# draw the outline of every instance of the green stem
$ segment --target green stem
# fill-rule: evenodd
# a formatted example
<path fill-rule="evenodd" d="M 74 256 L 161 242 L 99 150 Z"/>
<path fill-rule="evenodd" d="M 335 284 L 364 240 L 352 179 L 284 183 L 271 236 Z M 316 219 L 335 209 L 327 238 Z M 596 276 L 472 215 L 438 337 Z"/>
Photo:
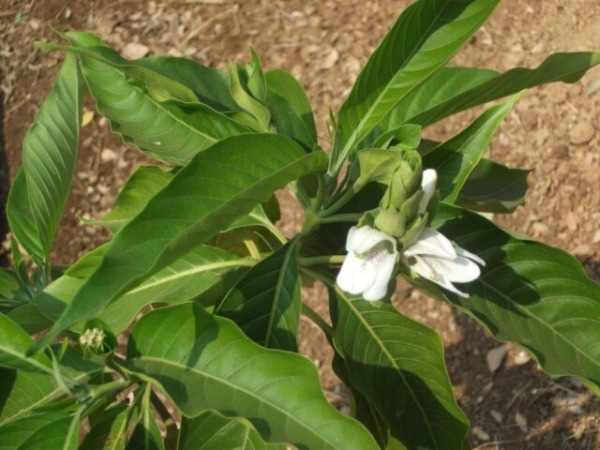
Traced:
<path fill-rule="evenodd" d="M 319 222 L 322 224 L 332 223 L 349 222 L 358 222 L 362 214 L 358 213 L 349 213 L 347 214 L 342 214 L 330 216 L 321 218 Z"/>
<path fill-rule="evenodd" d="M 321 208 L 326 196 L 326 187 L 325 178 L 322 173 L 317 174 L 318 180 L 318 187 L 317 194 L 314 200 L 312 207 L 312 211 L 317 214 Z"/>
<path fill-rule="evenodd" d="M 327 217 L 332 215 L 343 207 L 349 201 L 364 187 L 360 183 L 356 183 L 348 189 L 337 201 L 328 208 L 321 211 L 319 215 L 321 217 Z"/>
<path fill-rule="evenodd" d="M 298 260 L 299 264 L 302 266 L 323 265 L 321 264 L 333 265 L 342 264 L 347 257 L 344 255 L 326 255 L 328 256 L 306 257 L 299 257 Z"/>
<path fill-rule="evenodd" d="M 117 391 L 120 391 L 129 386 L 130 382 L 127 380 L 120 379 L 104 384 L 103 384 L 92 390 L 91 395 L 94 400 L 102 396 L 113 393 Z"/>
<path fill-rule="evenodd" d="M 332 327 L 315 311 L 307 305 L 303 303 L 302 306 L 302 313 L 306 316 L 318 327 L 324 332 L 326 336 L 331 336 L 333 332 Z"/>

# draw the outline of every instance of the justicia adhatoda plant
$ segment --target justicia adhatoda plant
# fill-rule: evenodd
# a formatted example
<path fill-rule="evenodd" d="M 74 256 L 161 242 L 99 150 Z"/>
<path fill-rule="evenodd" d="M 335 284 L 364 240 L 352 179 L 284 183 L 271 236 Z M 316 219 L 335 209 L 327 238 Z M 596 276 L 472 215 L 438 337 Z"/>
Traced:
<path fill-rule="evenodd" d="M 279 448 L 361 450 L 402 448 L 465 449 L 469 423 L 454 397 L 445 366 L 441 340 L 434 331 L 397 311 L 390 302 L 396 276 L 469 314 L 499 340 L 512 342 L 527 350 L 550 376 L 575 376 L 597 393 L 600 385 L 600 286 L 589 279 L 578 261 L 561 250 L 515 236 L 478 213 L 510 213 L 524 201 L 528 171 L 506 167 L 483 157 L 494 133 L 525 89 L 553 81 L 575 82 L 600 61 L 600 53 L 563 53 L 549 56 L 538 68 L 500 72 L 446 64 L 493 12 L 500 0 L 418 0 L 404 11 L 364 67 L 348 97 L 331 122 L 331 151 L 321 150 L 310 102 L 296 78 L 281 69 L 265 71 L 255 51 L 249 65 L 230 63 L 227 71 L 208 68 L 190 59 L 167 57 L 126 60 L 91 33 L 64 32 L 64 44 L 38 43 L 41 48 L 66 52 L 65 61 L 23 142 L 23 163 L 12 185 L 7 210 L 12 233 L 13 269 L 0 271 L 0 441 L 6 449 L 34 449 L 49 441 L 56 448 L 196 449 Z M 124 185 L 111 212 L 86 224 L 110 229 L 112 238 L 63 270 L 49 260 L 75 168 L 84 95 L 88 95 L 124 142 L 156 159 L 156 165 L 140 166 Z M 313 362 L 298 354 L 298 331 L 301 313 L 317 324 L 334 350 L 333 367 L 352 398 L 351 415 L 343 415 L 325 400 Z M 467 127 L 444 143 L 420 138 L 423 129 L 460 111 L 509 97 L 485 110 Z M 303 229 L 297 236 L 284 236 L 274 224 L 280 218 L 275 191 L 288 187 L 306 213 Z M 330 322 L 302 302 L 301 285 L 317 280 L 328 286 Z M 117 352 L 117 336 L 128 343 L 126 352 Z"/>

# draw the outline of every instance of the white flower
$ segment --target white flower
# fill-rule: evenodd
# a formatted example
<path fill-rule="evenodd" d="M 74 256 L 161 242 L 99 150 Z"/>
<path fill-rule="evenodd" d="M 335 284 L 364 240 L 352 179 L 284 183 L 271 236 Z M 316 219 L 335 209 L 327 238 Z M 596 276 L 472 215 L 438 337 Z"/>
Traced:
<path fill-rule="evenodd" d="M 477 263 L 485 267 L 485 262 L 477 256 L 460 247 L 454 245 L 445 236 L 433 229 L 425 228 L 421 233 L 419 237 L 403 254 L 405 260 L 409 267 L 420 276 L 433 282 L 452 292 L 464 297 L 469 297 L 466 293 L 459 290 L 453 285 L 454 282 L 467 283 L 476 280 L 480 275 L 480 269 Z"/>
<path fill-rule="evenodd" d="M 369 226 L 358 227 L 351 227 L 347 237 L 346 248 L 348 254 L 337 277 L 337 283 L 341 289 L 353 295 L 362 295 L 365 300 L 373 301 L 382 299 L 387 293 L 389 282 L 392 276 L 398 253 L 396 240 L 388 235 Z"/>
<path fill-rule="evenodd" d="M 435 169 L 425 169 L 422 174 L 421 188 L 424 194 L 420 201 L 418 213 L 423 214 L 426 212 L 429 202 L 434 193 L 437 181 L 437 173 Z"/>

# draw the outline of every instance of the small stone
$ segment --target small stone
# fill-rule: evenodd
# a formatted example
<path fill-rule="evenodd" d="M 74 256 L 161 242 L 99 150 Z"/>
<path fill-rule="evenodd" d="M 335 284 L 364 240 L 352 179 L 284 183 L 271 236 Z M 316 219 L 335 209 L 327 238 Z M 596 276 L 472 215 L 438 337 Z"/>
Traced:
<path fill-rule="evenodd" d="M 576 218 L 572 211 L 566 214 L 565 223 L 566 224 L 568 229 L 573 232 L 577 230 L 578 226 Z"/>
<path fill-rule="evenodd" d="M 573 252 L 575 255 L 586 256 L 590 255 L 592 252 L 591 253 L 591 248 L 589 245 L 585 244 L 580 244 L 575 248 Z"/>
<path fill-rule="evenodd" d="M 118 158 L 118 154 L 113 150 L 109 148 L 104 148 L 101 153 L 101 158 L 103 162 L 109 162 L 114 161 Z"/>
<path fill-rule="evenodd" d="M 471 431 L 473 435 L 477 437 L 480 441 L 488 441 L 490 438 L 490 436 L 485 430 L 478 426 L 474 426 Z"/>
<path fill-rule="evenodd" d="M 513 358 L 513 362 L 518 365 L 523 365 L 529 362 L 531 359 L 530 355 L 525 351 L 524 350 L 520 350 Z"/>
<path fill-rule="evenodd" d="M 565 87 L 561 85 L 555 84 L 551 84 L 545 87 L 545 91 L 548 98 L 552 103 L 559 104 L 564 103 L 567 99 L 567 93 Z"/>
<path fill-rule="evenodd" d="M 585 89 L 585 91 L 586 95 L 591 96 L 597 92 L 600 88 L 600 79 L 592 79 L 588 84 Z"/>
<path fill-rule="evenodd" d="M 331 69 L 339 59 L 339 52 L 334 48 L 332 48 L 321 63 L 321 69 Z"/>
<path fill-rule="evenodd" d="M 31 18 L 28 23 L 32 30 L 36 31 L 40 28 L 41 24 L 41 22 L 39 19 Z"/>
<path fill-rule="evenodd" d="M 572 143 L 576 145 L 580 145 L 588 143 L 594 137 L 595 133 L 595 129 L 591 123 L 587 122 L 580 122 L 573 127 L 570 132 L 570 138 Z"/>
<path fill-rule="evenodd" d="M 149 52 L 149 47 L 140 43 L 136 42 L 128 43 L 124 48 L 122 52 L 123 57 L 127 59 L 137 59 L 145 57 Z"/>
<path fill-rule="evenodd" d="M 552 151 L 552 156 L 558 159 L 568 159 L 569 157 L 569 148 L 566 144 L 562 144 L 554 147 Z"/>
<path fill-rule="evenodd" d="M 507 353 L 508 349 L 507 345 L 501 345 L 489 351 L 486 356 L 486 360 L 489 371 L 492 373 L 496 372 L 502 364 Z"/>
<path fill-rule="evenodd" d="M 518 411 L 515 415 L 515 422 L 520 429 L 525 433 L 528 429 L 527 423 L 527 419 L 519 412 Z"/>
<path fill-rule="evenodd" d="M 582 407 L 578 405 L 571 405 L 573 406 L 569 406 L 568 409 L 571 413 L 578 415 L 584 414 L 583 413 L 584 411 Z"/>
<path fill-rule="evenodd" d="M 539 54 L 543 52 L 544 52 L 545 48 L 543 44 L 544 43 L 539 43 L 532 48 L 531 51 L 532 54 Z"/>
<path fill-rule="evenodd" d="M 82 115 L 82 121 L 81 126 L 84 127 L 91 123 L 93 119 L 95 114 L 94 111 L 85 110 L 84 108 L 84 111 Z"/>
<path fill-rule="evenodd" d="M 531 232 L 534 238 L 540 238 L 549 234 L 550 230 L 548 226 L 544 223 L 540 222 L 534 222 L 531 226 Z"/>
<path fill-rule="evenodd" d="M 524 125 L 527 129 L 532 130 L 536 128 L 537 124 L 538 117 L 536 113 L 533 111 L 528 110 L 530 111 L 525 111 L 522 115 L 522 121 Z"/>
<path fill-rule="evenodd" d="M 503 419 L 503 415 L 499 412 L 496 410 L 492 410 L 491 409 L 490 414 L 497 423 L 502 423 Z"/>
<path fill-rule="evenodd" d="M 600 241 L 600 230 L 599 230 L 594 234 L 593 241 L 591 242 L 595 243 L 599 243 Z"/>
<path fill-rule="evenodd" d="M 508 147 L 510 144 L 510 138 L 504 133 L 500 133 L 499 138 L 500 145 L 504 147 Z"/>

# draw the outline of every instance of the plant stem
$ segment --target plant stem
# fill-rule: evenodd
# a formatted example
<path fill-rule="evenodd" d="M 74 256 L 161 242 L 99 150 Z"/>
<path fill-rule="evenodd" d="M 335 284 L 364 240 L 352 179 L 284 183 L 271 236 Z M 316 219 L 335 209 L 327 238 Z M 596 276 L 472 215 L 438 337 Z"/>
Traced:
<path fill-rule="evenodd" d="M 120 379 L 104 384 L 103 384 L 92 390 L 91 394 L 94 399 L 98 398 L 107 394 L 110 394 L 116 391 L 119 391 L 129 386 L 130 382 L 124 379 Z"/>
<path fill-rule="evenodd" d="M 363 186 L 359 183 L 355 183 L 354 185 L 349 188 L 337 201 L 328 208 L 321 211 L 319 215 L 321 217 L 326 217 L 330 216 L 336 212 L 340 209 L 349 201 L 361 190 Z"/>
<path fill-rule="evenodd" d="M 298 260 L 301 266 L 308 266 L 325 264 L 332 265 L 342 264 L 347 256 L 343 255 L 326 255 L 328 256 L 306 257 L 299 257 Z"/>
<path fill-rule="evenodd" d="M 326 187 L 325 178 L 322 173 L 317 174 L 318 180 L 318 187 L 317 194 L 314 200 L 312 207 L 313 212 L 317 215 L 321 208 L 326 196 Z"/>
<path fill-rule="evenodd" d="M 318 327 L 329 337 L 332 333 L 332 327 L 327 323 L 325 321 L 319 314 L 307 305 L 303 303 L 302 306 L 302 313 L 310 319 L 311 319 L 314 324 Z"/>
<path fill-rule="evenodd" d="M 342 214 L 325 217 L 321 218 L 320 221 L 321 224 L 333 223 L 348 222 L 358 222 L 362 214 L 356 213 L 349 213 L 347 214 Z"/>

